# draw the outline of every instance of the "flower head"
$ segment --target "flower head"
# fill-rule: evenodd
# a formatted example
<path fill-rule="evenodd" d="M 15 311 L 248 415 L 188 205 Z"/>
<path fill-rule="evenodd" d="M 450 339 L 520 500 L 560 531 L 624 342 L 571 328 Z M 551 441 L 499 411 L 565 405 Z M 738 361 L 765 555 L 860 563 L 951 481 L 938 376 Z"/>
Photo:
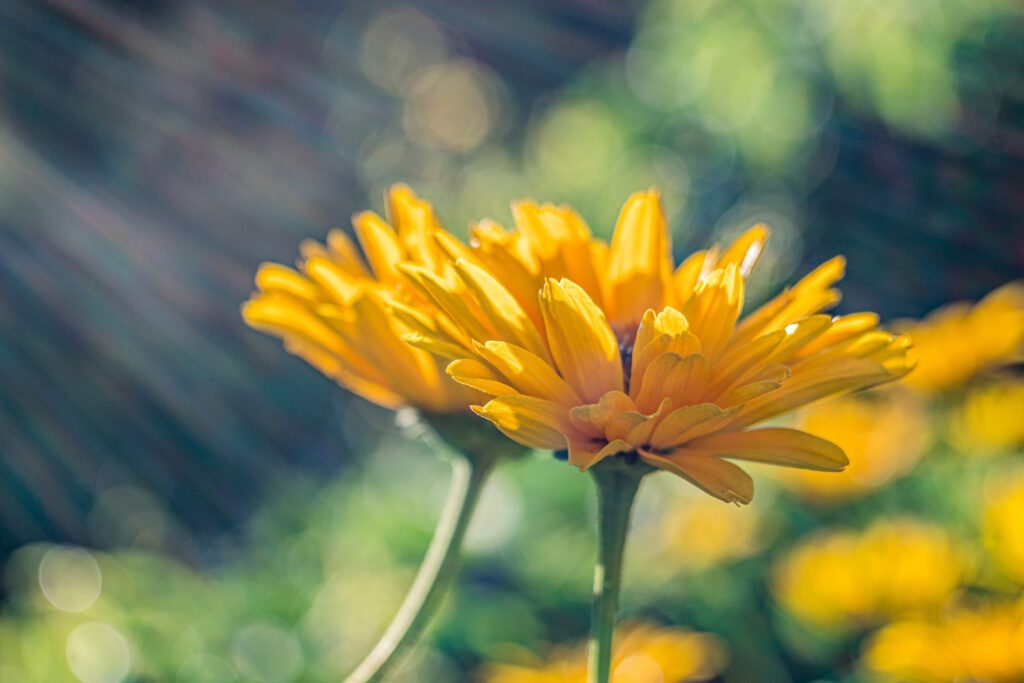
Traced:
<path fill-rule="evenodd" d="M 866 313 L 837 318 L 819 313 L 838 301 L 839 293 L 831 287 L 843 274 L 844 260 L 834 258 L 742 320 L 745 284 L 767 240 L 768 230 L 754 226 L 725 250 L 698 251 L 673 270 L 669 234 L 656 191 L 634 194 L 623 208 L 610 246 L 592 238 L 586 225 L 570 208 L 522 203 L 515 206 L 516 230 L 509 232 L 490 222 L 474 227 L 471 248 L 440 232 L 437 243 L 454 259 L 451 268 L 440 274 L 417 266 L 402 269 L 444 313 L 432 330 L 421 329 L 408 340 L 453 361 L 446 370 L 456 380 L 494 397 L 474 410 L 519 443 L 536 448 L 567 450 L 570 463 L 584 469 L 616 454 L 634 454 L 649 465 L 674 472 L 725 501 L 750 502 L 754 490 L 751 478 L 725 457 L 824 470 L 841 470 L 848 460 L 832 443 L 798 430 L 777 427 L 749 430 L 750 426 L 823 397 L 866 387 L 898 377 L 909 370 L 908 339 L 876 330 L 877 316 Z"/>
<path fill-rule="evenodd" d="M 247 324 L 280 337 L 287 350 L 299 356 L 349 390 L 377 404 L 391 408 L 408 405 L 436 414 L 462 412 L 479 394 L 450 380 L 430 353 L 408 345 L 401 338 L 412 330 L 402 318 L 392 315 L 388 309 L 400 307 L 416 319 L 430 313 L 433 304 L 408 285 L 399 263 L 409 263 L 433 272 L 441 267 L 444 256 L 431 237 L 439 227 L 430 204 L 416 197 L 408 187 L 393 186 L 388 195 L 389 223 L 370 211 L 354 215 L 353 223 L 363 254 L 342 230 L 331 230 L 325 246 L 311 241 L 302 243 L 298 271 L 275 263 L 262 264 L 256 275 L 257 291 L 241 310 Z"/>
<path fill-rule="evenodd" d="M 906 379 L 906 384 L 925 392 L 940 392 L 952 389 L 967 382 L 977 373 L 989 367 L 1020 359 L 1024 348 L 1024 283 L 1012 282 L 995 289 L 974 306 L 963 301 L 947 305 L 934 311 L 921 321 L 898 324 L 901 329 L 913 337 L 918 358 L 917 369 Z"/>
<path fill-rule="evenodd" d="M 706 681 L 719 674 L 725 667 L 726 659 L 724 646 L 717 637 L 680 628 L 661 628 L 643 624 L 626 625 L 613 654 L 612 681 L 618 683 L 659 683 L 665 681 Z M 586 649 L 554 651 L 548 661 L 538 666 L 524 666 L 508 664 L 497 664 L 489 666 L 484 679 L 489 683 L 582 683 L 587 680 Z"/>

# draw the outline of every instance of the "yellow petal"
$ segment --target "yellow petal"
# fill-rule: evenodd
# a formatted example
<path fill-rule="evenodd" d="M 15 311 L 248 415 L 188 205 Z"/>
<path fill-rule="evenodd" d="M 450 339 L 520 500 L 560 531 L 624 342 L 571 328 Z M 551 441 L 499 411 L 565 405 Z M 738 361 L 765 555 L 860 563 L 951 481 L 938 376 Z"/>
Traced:
<path fill-rule="evenodd" d="M 665 398 L 654 413 L 646 417 L 644 421 L 637 424 L 633 425 L 626 435 L 624 440 L 629 443 L 638 448 L 643 447 L 648 447 L 654 430 L 661 420 L 662 416 L 668 414 L 672 407 L 672 402 L 670 398 Z"/>
<path fill-rule="evenodd" d="M 635 348 L 631 360 L 631 367 L 629 389 L 630 396 L 636 398 L 640 392 L 642 380 L 651 362 L 656 358 L 666 353 L 674 353 L 684 357 L 701 351 L 700 341 L 692 333 L 684 331 L 674 335 L 662 334 L 654 339 L 639 350 Z"/>
<path fill-rule="evenodd" d="M 762 429 L 718 433 L 687 442 L 685 452 L 700 455 L 747 460 L 820 471 L 840 471 L 850 463 L 841 448 L 829 441 L 799 430 L 784 428 L 764 428 Z"/>
<path fill-rule="evenodd" d="M 709 403 L 680 407 L 671 412 L 657 425 L 650 438 L 650 444 L 653 449 L 658 450 L 669 449 L 683 442 L 694 427 L 709 420 L 722 416 L 724 411 L 716 405 Z"/>
<path fill-rule="evenodd" d="M 730 264 L 723 270 L 716 270 L 698 284 L 693 295 L 684 308 L 683 313 L 689 322 L 691 331 L 700 339 L 702 351 L 713 362 L 726 347 L 742 309 L 744 297 L 744 283 L 735 265 Z"/>
<path fill-rule="evenodd" d="M 306 309 L 293 303 L 271 296 L 260 296 L 243 304 L 241 313 L 246 323 L 252 327 L 281 336 L 294 335 L 308 340 L 331 352 L 340 353 L 344 350 L 344 341 L 329 325 Z"/>
<path fill-rule="evenodd" d="M 464 285 L 451 270 L 448 277 L 443 278 L 421 267 L 405 264 L 398 267 L 420 290 L 440 308 L 473 339 L 484 341 L 495 338 L 497 334 L 485 325 L 482 312 L 475 311 L 471 308 L 464 292 Z"/>
<path fill-rule="evenodd" d="M 585 402 L 595 403 L 608 391 L 621 391 L 623 387 L 622 365 L 618 344 L 604 314 L 579 286 L 567 280 L 555 281 L 550 279 L 545 281 L 540 300 L 542 313 L 551 353 L 561 375 Z"/>
<path fill-rule="evenodd" d="M 317 257 L 308 260 L 305 266 L 305 270 L 309 277 L 322 287 L 323 291 L 332 299 L 343 306 L 347 306 L 366 288 L 354 277 L 345 271 L 333 261 L 326 258 Z"/>
<path fill-rule="evenodd" d="M 455 268 L 467 287 L 476 297 L 478 303 L 501 339 L 507 340 L 524 348 L 543 359 L 548 359 L 548 352 L 543 340 L 533 323 L 515 299 L 496 279 L 483 269 L 465 260 L 461 259 L 455 263 Z"/>
<path fill-rule="evenodd" d="M 839 292 L 830 287 L 842 277 L 845 269 L 845 258 L 836 257 L 820 266 L 802 279 L 792 288 L 785 291 L 743 319 L 737 327 L 732 340 L 733 344 L 745 343 L 763 334 L 784 328 L 792 322 L 817 313 L 837 303 L 840 298 Z"/>
<path fill-rule="evenodd" d="M 572 389 L 555 371 L 548 362 L 525 349 L 505 342 L 491 340 L 485 343 L 476 345 L 477 352 L 503 376 L 507 382 L 523 394 L 551 400 L 567 406 L 578 406 L 582 401 Z"/>
<path fill-rule="evenodd" d="M 691 298 L 699 281 L 710 272 L 715 262 L 714 255 L 706 251 L 697 251 L 685 259 L 676 270 L 672 278 L 672 295 L 670 299 L 675 305 L 682 306 Z"/>
<path fill-rule="evenodd" d="M 669 471 L 685 479 L 711 495 L 726 502 L 747 504 L 752 500 L 754 491 L 753 481 L 747 473 L 731 463 L 715 458 L 682 454 L 674 454 L 670 456 L 661 456 L 645 451 L 640 451 L 641 458 L 652 465 Z"/>
<path fill-rule="evenodd" d="M 386 283 L 395 283 L 401 279 L 397 266 L 404 255 L 396 234 L 380 217 L 371 212 L 363 212 L 353 216 L 353 225 L 365 255 L 377 279 Z"/>
<path fill-rule="evenodd" d="M 804 358 L 817 352 L 877 327 L 880 319 L 876 313 L 862 312 L 834 318 L 830 327 L 820 336 L 805 346 L 792 356 L 795 358 Z"/>
<path fill-rule="evenodd" d="M 741 277 L 745 279 L 750 275 L 766 244 L 769 236 L 769 230 L 762 223 L 748 230 L 735 240 L 719 259 L 715 268 L 724 268 L 731 264 L 736 266 Z"/>
<path fill-rule="evenodd" d="M 333 229 L 328 232 L 327 238 L 328 252 L 329 257 L 347 272 L 358 277 L 371 277 L 369 269 L 351 238 L 343 231 L 339 229 Z"/>
<path fill-rule="evenodd" d="M 474 412 L 490 421 L 505 434 L 517 442 L 532 448 L 559 450 L 566 448 L 568 443 L 566 435 L 574 436 L 574 430 L 569 427 L 567 409 L 559 404 L 541 399 L 522 396 L 504 396 L 492 400 L 483 406 L 471 406 Z"/>
<path fill-rule="evenodd" d="M 658 193 L 652 190 L 633 195 L 628 199 L 619 216 L 611 246 L 608 273 L 610 299 L 606 302 L 610 317 L 616 324 L 637 324 L 648 308 L 661 309 L 671 273 L 671 243 Z"/>
<path fill-rule="evenodd" d="M 849 359 L 833 363 L 825 367 L 804 373 L 796 372 L 779 388 L 770 393 L 747 402 L 731 423 L 729 427 L 740 427 L 754 424 L 769 418 L 786 413 L 794 409 L 825 397 L 868 387 L 888 379 L 890 374 L 885 367 L 875 362 L 858 359 Z"/>
<path fill-rule="evenodd" d="M 255 278 L 257 288 L 263 291 L 276 290 L 286 292 L 294 296 L 311 301 L 316 301 L 318 294 L 317 288 L 314 284 L 297 272 L 282 265 L 271 263 L 265 263 L 260 265 Z"/>
<path fill-rule="evenodd" d="M 648 421 L 648 417 L 639 412 L 633 411 L 614 414 L 608 421 L 605 426 L 606 438 L 609 440 L 620 440 L 627 441 L 629 433 L 636 427 L 643 424 Z"/>
<path fill-rule="evenodd" d="M 410 345 L 428 352 L 438 358 L 449 361 L 464 359 L 467 353 L 463 347 L 442 341 L 433 335 L 425 335 L 420 332 L 411 332 L 403 334 L 401 338 Z"/>
<path fill-rule="evenodd" d="M 674 405 L 679 406 L 697 404 L 707 387 L 708 369 L 707 359 L 700 354 L 691 354 L 684 357 L 674 353 L 666 353 L 654 359 L 648 367 L 641 380 L 641 387 L 636 400 L 637 406 L 642 413 L 649 413 L 655 410 L 664 398 L 671 398 Z"/>
<path fill-rule="evenodd" d="M 458 382 L 493 396 L 519 395 L 517 391 L 502 380 L 491 368 L 477 360 L 463 358 L 452 362 L 447 366 L 446 371 L 448 375 Z"/>
<path fill-rule="evenodd" d="M 757 338 L 747 343 L 730 347 L 713 367 L 709 390 L 711 394 L 721 393 L 746 377 L 750 376 L 760 368 L 765 360 L 786 336 L 785 330 L 778 330 Z"/>
<path fill-rule="evenodd" d="M 604 435 L 607 423 L 616 414 L 637 410 L 635 403 L 625 394 L 620 391 L 612 391 L 602 396 L 597 403 L 575 407 L 570 410 L 570 418 L 574 426 L 591 435 Z"/>
<path fill-rule="evenodd" d="M 380 406 L 394 410 L 408 404 L 408 399 L 397 394 L 375 381 L 365 378 L 354 372 L 352 366 L 340 360 L 338 356 L 325 351 L 319 346 L 297 337 L 289 337 L 284 340 L 285 350 L 302 358 L 322 373 L 350 391 Z"/>
<path fill-rule="evenodd" d="M 598 462 L 611 455 L 634 450 L 632 446 L 624 441 L 618 440 L 606 443 L 602 440 L 596 441 L 571 441 L 569 446 L 568 459 L 569 464 L 579 467 L 581 471 L 585 471 Z"/>
<path fill-rule="evenodd" d="M 391 224 L 395 226 L 399 238 L 413 262 L 435 269 L 440 260 L 441 254 L 432 235 L 440 229 L 430 203 L 417 197 L 408 186 L 399 184 L 391 187 L 388 193 L 388 214 Z"/>

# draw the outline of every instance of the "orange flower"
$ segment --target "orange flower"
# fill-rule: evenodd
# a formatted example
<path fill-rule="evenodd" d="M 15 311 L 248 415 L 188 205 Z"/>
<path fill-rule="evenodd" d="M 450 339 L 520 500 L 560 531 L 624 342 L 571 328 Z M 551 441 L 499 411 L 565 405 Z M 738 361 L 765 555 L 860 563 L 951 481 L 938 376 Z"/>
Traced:
<path fill-rule="evenodd" d="M 371 211 L 354 215 L 353 224 L 365 258 L 342 230 L 331 230 L 326 246 L 310 241 L 302 243 L 298 272 L 280 264 L 264 263 L 256 274 L 257 293 L 241 308 L 244 319 L 251 326 L 281 337 L 287 350 L 299 356 L 349 390 L 373 402 L 392 409 L 409 405 L 433 414 L 462 412 L 479 394 L 450 381 L 431 354 L 408 345 L 401 339 L 412 329 L 389 312 L 389 306 L 404 306 L 410 316 L 427 318 L 433 311 L 433 304 L 409 286 L 399 266 L 405 262 L 435 273 L 443 267 L 444 256 L 431 237 L 439 227 L 430 204 L 416 197 L 409 188 L 397 184 L 388 193 L 389 224 Z"/>
<path fill-rule="evenodd" d="M 867 387 L 899 377 L 910 369 L 909 340 L 876 330 L 877 317 L 869 312 L 840 317 L 819 314 L 840 299 L 832 286 L 843 274 L 844 260 L 834 258 L 742 320 L 745 284 L 768 238 L 767 228 L 755 226 L 722 252 L 716 249 L 694 253 L 673 271 L 670 254 L 670 237 L 656 191 L 634 194 L 622 210 L 610 248 L 591 237 L 589 229 L 571 209 L 521 203 L 514 207 L 517 229 L 509 232 L 490 222 L 475 227 L 470 248 L 443 232 L 436 233 L 438 242 L 455 262 L 440 272 L 413 265 L 401 269 L 444 314 L 406 339 L 452 361 L 446 371 L 458 381 L 494 397 L 474 410 L 519 443 L 536 448 L 567 449 L 570 463 L 584 469 L 616 454 L 633 454 L 649 465 L 674 472 L 722 500 L 747 503 L 753 496 L 752 478 L 726 459 L 750 460 L 820 470 L 841 470 L 848 460 L 836 445 L 801 431 L 778 427 L 749 430 L 751 426 L 823 397 Z"/>

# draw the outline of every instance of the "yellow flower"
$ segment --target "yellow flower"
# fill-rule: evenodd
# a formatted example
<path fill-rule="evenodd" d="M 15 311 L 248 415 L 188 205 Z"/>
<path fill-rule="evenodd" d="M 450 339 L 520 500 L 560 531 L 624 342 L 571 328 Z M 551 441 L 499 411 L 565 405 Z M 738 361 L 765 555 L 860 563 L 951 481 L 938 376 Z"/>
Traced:
<path fill-rule="evenodd" d="M 834 530 L 821 533 L 801 543 L 778 563 L 775 569 L 774 592 L 780 603 L 802 621 L 839 633 L 887 617 L 941 605 L 959 585 L 967 570 L 962 555 L 942 528 L 907 519 L 881 520 L 862 533 Z"/>
<path fill-rule="evenodd" d="M 897 327 L 913 337 L 918 358 L 917 368 L 907 378 L 905 383 L 926 392 L 941 392 L 957 387 L 985 368 L 1019 359 L 1024 338 L 1024 283 L 1013 282 L 996 289 L 974 306 L 964 302 L 954 303 L 938 309 L 919 322 L 904 322 Z"/>
<path fill-rule="evenodd" d="M 985 605 L 972 609 L 961 608 L 944 615 L 940 620 L 912 619 L 896 622 L 883 628 L 873 636 L 865 650 L 863 664 L 876 675 L 871 680 L 914 681 L 941 683 L 947 681 L 986 681 L 1011 683 L 1024 680 L 1024 602 L 1010 605 Z"/>
<path fill-rule="evenodd" d="M 820 501 L 849 500 L 869 493 L 911 470 L 926 450 L 932 438 L 930 422 L 926 409 L 911 392 L 893 390 L 879 390 L 834 399 L 800 410 L 793 418 L 793 426 L 835 443 L 846 453 L 851 462 L 841 478 L 817 472 L 798 470 L 779 473 L 778 477 L 785 485 L 803 498 Z"/>
<path fill-rule="evenodd" d="M 673 560 L 671 567 L 684 566 L 699 570 L 711 567 L 725 561 L 747 557 L 761 549 L 767 543 L 763 522 L 757 515 L 735 508 L 723 508 L 708 496 L 690 498 L 679 496 L 673 501 L 664 514 L 661 529 L 662 552 Z"/>
<path fill-rule="evenodd" d="M 349 390 L 377 404 L 390 408 L 408 405 L 436 414 L 461 412 L 480 395 L 451 381 L 431 354 L 406 344 L 402 339 L 412 328 L 389 312 L 389 307 L 404 306 L 410 316 L 427 318 L 434 306 L 409 286 L 398 265 L 408 262 L 433 273 L 442 269 L 444 256 L 431 236 L 439 227 L 430 204 L 416 197 L 407 186 L 392 186 L 388 196 L 390 225 L 371 211 L 354 215 L 353 225 L 366 260 L 342 230 L 331 230 L 325 246 L 311 241 L 303 242 L 298 272 L 280 264 L 264 263 L 256 274 L 257 291 L 241 310 L 248 325 L 281 337 L 287 350 L 299 356 Z"/>
<path fill-rule="evenodd" d="M 952 422 L 952 439 L 957 446 L 969 454 L 986 454 L 1015 447 L 1024 444 L 1024 382 L 1017 380 L 1004 380 L 987 384 L 970 391 L 959 408 L 954 414 Z"/>
<path fill-rule="evenodd" d="M 819 313 L 840 298 L 832 286 L 843 274 L 843 259 L 833 259 L 741 321 L 745 283 L 769 235 L 763 225 L 751 229 L 723 251 L 699 251 L 672 270 L 669 235 L 656 191 L 634 194 L 623 207 L 610 247 L 592 238 L 584 222 L 570 209 L 522 203 L 514 206 L 517 230 L 509 232 L 490 222 L 475 227 L 471 249 L 440 232 L 438 241 L 454 260 L 453 267 L 440 274 L 413 265 L 402 269 L 445 313 L 451 325 L 420 329 L 408 340 L 453 361 L 446 370 L 455 379 L 495 398 L 473 409 L 517 442 L 533 448 L 567 450 L 570 463 L 584 469 L 616 453 L 635 453 L 647 464 L 673 472 L 725 501 L 749 502 L 754 492 L 752 479 L 726 457 L 837 472 L 848 460 L 836 445 L 798 430 L 775 427 L 747 431 L 750 426 L 820 398 L 884 382 L 909 371 L 908 339 L 876 330 L 877 317 L 869 312 L 836 318 Z"/>
<path fill-rule="evenodd" d="M 615 683 L 680 683 L 684 681 L 705 681 L 711 679 L 724 669 L 726 661 L 724 644 L 714 635 L 697 633 L 681 628 L 662 628 L 641 624 L 623 626 L 613 653 L 611 680 Z M 587 679 L 586 648 L 580 647 L 573 650 L 555 650 L 547 662 L 538 666 L 520 666 L 508 664 L 496 664 L 486 668 L 484 679 L 489 683 L 584 683 Z"/>
<path fill-rule="evenodd" d="M 1015 473 L 1008 476 L 1002 473 L 998 474 L 999 482 L 993 486 L 991 498 L 984 509 L 984 536 L 987 549 L 1005 575 L 1019 583 L 1024 584 L 1024 467 Z"/>

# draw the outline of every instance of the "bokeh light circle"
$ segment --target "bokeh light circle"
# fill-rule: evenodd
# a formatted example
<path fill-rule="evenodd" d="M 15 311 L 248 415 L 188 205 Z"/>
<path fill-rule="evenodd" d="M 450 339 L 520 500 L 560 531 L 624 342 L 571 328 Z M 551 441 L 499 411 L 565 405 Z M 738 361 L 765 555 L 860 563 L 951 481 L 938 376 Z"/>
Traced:
<path fill-rule="evenodd" d="M 81 612 L 92 606 L 99 597 L 102 589 L 102 576 L 99 566 L 91 554 L 81 548 L 55 547 L 45 553 L 39 565 L 38 578 L 41 590 L 48 601 L 56 608 L 66 612 Z"/>
<path fill-rule="evenodd" d="M 66 645 L 66 660 L 73 674 L 84 683 L 119 683 L 128 677 L 131 667 L 131 651 L 128 641 L 119 631 L 109 624 L 98 622 L 87 622 L 76 627 L 68 637 Z"/>

